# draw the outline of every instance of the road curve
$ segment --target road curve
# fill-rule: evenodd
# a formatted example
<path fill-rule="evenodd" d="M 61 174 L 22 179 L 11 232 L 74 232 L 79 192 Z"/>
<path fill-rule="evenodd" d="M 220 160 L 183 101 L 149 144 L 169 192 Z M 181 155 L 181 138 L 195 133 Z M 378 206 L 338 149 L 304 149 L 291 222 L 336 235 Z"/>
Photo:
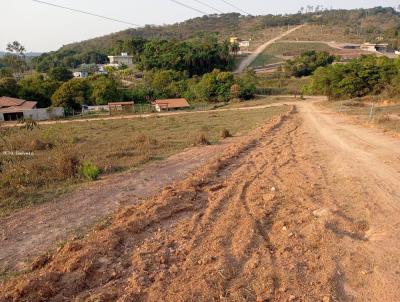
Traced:
<path fill-rule="evenodd" d="M 303 27 L 305 25 L 301 25 L 287 31 L 276 37 L 268 41 L 259 47 L 250 55 L 241 62 L 239 66 L 236 70 L 235 73 L 240 73 L 244 71 L 247 67 L 249 67 L 252 62 L 270 45 L 281 39 L 286 36 L 295 31 Z"/>

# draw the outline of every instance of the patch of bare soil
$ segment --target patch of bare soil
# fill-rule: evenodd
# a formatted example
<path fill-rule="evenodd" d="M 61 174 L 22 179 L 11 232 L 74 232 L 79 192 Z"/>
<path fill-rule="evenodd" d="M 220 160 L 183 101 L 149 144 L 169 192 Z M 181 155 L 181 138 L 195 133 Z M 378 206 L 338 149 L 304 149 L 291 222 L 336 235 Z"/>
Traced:
<path fill-rule="evenodd" d="M 203 167 L 187 179 L 163 190 L 161 194 L 143 203 L 131 206 L 116 213 L 111 226 L 96 230 L 87 239 L 71 241 L 55 253 L 37 259 L 28 274 L 4 283 L 0 289 L 0 301 L 396 301 L 399 296 L 400 273 L 399 218 L 399 179 L 392 179 L 400 165 L 395 163 L 391 166 L 383 161 L 393 158 L 393 154 L 380 154 L 379 146 L 367 139 L 360 141 L 364 134 L 361 130 L 354 136 L 344 128 L 340 131 L 310 104 L 300 105 L 300 113 L 292 112 L 270 122 L 230 148 L 215 161 Z M 361 149 L 370 155 L 356 153 Z"/>
<path fill-rule="evenodd" d="M 147 165 L 142 169 L 136 171 L 106 176 L 100 180 L 84 186 L 78 191 L 34 207 L 28 208 L 15 213 L 4 219 L 0 219 L 0 271 L 20 271 L 25 269 L 29 260 L 42 254 L 54 246 L 55 242 L 64 242 L 68 237 L 78 235 L 86 232 L 87 228 L 103 219 L 118 208 L 133 204 L 137 204 L 157 193 L 165 186 L 175 181 L 185 179 L 190 171 L 212 160 L 230 144 L 236 139 L 228 139 L 217 145 L 191 148 L 165 160 Z"/>

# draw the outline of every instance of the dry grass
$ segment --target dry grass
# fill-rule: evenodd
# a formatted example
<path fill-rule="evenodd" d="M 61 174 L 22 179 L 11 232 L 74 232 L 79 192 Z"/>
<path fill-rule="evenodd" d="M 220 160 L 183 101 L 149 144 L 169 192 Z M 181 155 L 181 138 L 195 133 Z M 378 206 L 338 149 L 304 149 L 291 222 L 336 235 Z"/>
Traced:
<path fill-rule="evenodd" d="M 353 34 L 346 32 L 346 27 L 335 26 L 317 25 L 307 25 L 302 28 L 294 32 L 283 38 L 283 40 L 288 40 L 311 41 L 324 41 L 329 42 L 333 41 L 340 42 L 365 43 L 365 37 Z"/>
<path fill-rule="evenodd" d="M 101 170 L 103 174 L 116 172 L 135 168 L 151 161 L 162 159 L 193 145 L 196 137 L 201 132 L 204 136 L 202 142 L 206 141 L 213 144 L 221 140 L 221 132 L 227 128 L 231 134 L 236 135 L 254 128 L 275 115 L 286 110 L 285 106 L 280 108 L 260 109 L 243 112 L 235 111 L 186 114 L 170 117 L 155 117 L 138 119 L 82 122 L 64 124 L 44 125 L 31 131 L 17 128 L 0 129 L 1 138 L 0 143 L 0 216 L 7 215 L 14 210 L 23 207 L 48 200 L 60 194 L 76 189 L 76 185 L 85 181 L 77 172 L 81 164 L 86 161 L 90 161 Z M 16 155 L 3 154 L 3 151 L 17 151 L 32 152 L 32 154 Z"/>
<path fill-rule="evenodd" d="M 354 100 L 331 102 L 323 102 L 319 104 L 324 107 L 325 107 L 343 114 L 349 115 L 356 118 L 356 120 L 362 123 L 374 124 L 383 129 L 387 131 L 391 131 L 396 133 L 400 133 L 400 105 L 395 104 L 387 106 L 384 102 L 375 102 L 373 110 L 372 119 L 370 117 L 372 103 L 370 97 L 367 97 Z"/>

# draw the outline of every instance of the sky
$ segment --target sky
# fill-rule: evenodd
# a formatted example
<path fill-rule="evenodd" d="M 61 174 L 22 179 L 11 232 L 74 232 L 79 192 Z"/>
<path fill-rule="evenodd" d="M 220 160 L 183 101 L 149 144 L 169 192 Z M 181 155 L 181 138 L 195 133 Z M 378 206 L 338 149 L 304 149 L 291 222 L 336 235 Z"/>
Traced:
<path fill-rule="evenodd" d="M 129 28 L 129 25 L 80 14 L 34 2 L 30 0 L 4 0 L 1 6 L 2 16 L 0 20 L 0 50 L 5 50 L 7 43 L 16 40 L 26 47 L 27 51 L 42 52 L 56 50 L 63 45 L 88 39 L 120 31 Z M 114 0 L 110 1 L 102 0 L 44 0 L 44 1 L 81 10 L 89 11 L 93 13 L 122 20 L 139 25 L 152 24 L 162 25 L 183 21 L 190 18 L 201 16 L 202 14 L 183 7 L 170 0 Z M 228 2 L 254 15 L 285 13 L 293 13 L 298 11 L 300 7 L 322 5 L 329 8 L 355 8 L 381 6 L 396 6 L 400 5 L 400 0 L 319 0 L 315 2 L 302 0 L 282 0 L 278 1 L 264 0 L 225 0 Z M 231 12 L 236 10 L 226 4 L 223 0 L 200 0 L 224 12 Z M 216 13 L 209 8 L 193 0 L 178 0 L 207 13 Z"/>

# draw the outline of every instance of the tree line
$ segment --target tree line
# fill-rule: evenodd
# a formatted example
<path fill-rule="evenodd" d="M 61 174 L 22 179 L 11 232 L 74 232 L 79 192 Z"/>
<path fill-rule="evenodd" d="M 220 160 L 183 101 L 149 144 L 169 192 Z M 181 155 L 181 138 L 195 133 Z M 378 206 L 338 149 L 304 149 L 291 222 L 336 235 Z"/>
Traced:
<path fill-rule="evenodd" d="M 314 72 L 310 86 L 306 87 L 306 91 L 310 93 L 327 95 L 330 99 L 339 99 L 360 97 L 368 95 L 374 95 L 385 94 L 390 97 L 392 97 L 400 95 L 400 59 L 390 59 L 386 57 L 378 57 L 371 55 L 367 55 L 350 61 L 346 64 L 336 64 L 319 68 Z"/>

